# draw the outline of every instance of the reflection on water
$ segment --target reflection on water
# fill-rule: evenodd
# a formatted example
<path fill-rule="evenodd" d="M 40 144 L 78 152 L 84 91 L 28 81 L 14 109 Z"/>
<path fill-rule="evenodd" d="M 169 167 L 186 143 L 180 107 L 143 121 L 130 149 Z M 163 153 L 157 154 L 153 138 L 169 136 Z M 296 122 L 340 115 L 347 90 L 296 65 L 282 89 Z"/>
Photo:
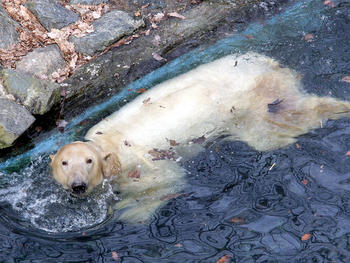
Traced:
<path fill-rule="evenodd" d="M 214 262 L 227 254 L 232 262 L 350 262 L 350 256 L 350 160 L 346 154 L 350 149 L 350 120 L 330 121 L 324 127 L 299 138 L 298 143 L 287 148 L 265 153 L 256 152 L 241 142 L 228 143 L 218 142 L 196 157 L 183 164 L 188 170 L 188 185 L 183 195 L 169 201 L 149 224 L 134 226 L 118 222 L 109 211 L 109 205 L 118 199 L 107 182 L 86 199 L 73 198 L 55 184 L 49 175 L 48 164 L 48 154 L 67 142 L 81 138 L 88 127 L 82 128 L 79 124 L 85 119 L 89 120 L 89 126 L 108 112 L 118 108 L 129 94 L 125 92 L 102 105 L 88 110 L 84 116 L 79 116 L 69 124 L 69 130 L 66 134 L 52 133 L 50 137 L 25 154 L 8 160 L 0 165 L 2 172 L 0 182 L 1 211 L 0 216 L 0 262 L 113 262 L 112 252 L 117 252 L 121 262 Z M 281 14 L 261 23 L 252 24 L 243 32 L 232 38 L 222 40 L 208 49 L 191 52 L 130 85 L 130 89 L 148 87 L 200 64 L 232 52 L 259 51 L 276 58 L 304 75 L 303 81 L 307 90 L 322 95 L 330 94 L 340 98 L 350 100 L 350 85 L 340 80 L 350 73 L 350 4 L 345 1 L 334 1 L 336 8 L 323 5 L 323 1 L 314 0 L 297 3 Z M 312 42 L 305 39 L 305 34 L 313 34 Z M 248 40 L 244 35 L 253 35 Z"/>

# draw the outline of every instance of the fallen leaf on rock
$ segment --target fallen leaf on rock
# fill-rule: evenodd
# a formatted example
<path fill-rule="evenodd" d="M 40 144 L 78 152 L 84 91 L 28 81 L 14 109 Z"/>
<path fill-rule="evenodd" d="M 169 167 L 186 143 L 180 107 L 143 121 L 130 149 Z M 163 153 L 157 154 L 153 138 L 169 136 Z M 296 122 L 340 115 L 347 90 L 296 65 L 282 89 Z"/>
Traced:
<path fill-rule="evenodd" d="M 152 53 L 154 59 L 158 61 L 166 61 L 168 60 L 162 57 L 158 54 L 156 53 Z"/>
<path fill-rule="evenodd" d="M 184 246 L 180 243 L 178 243 L 173 246 L 180 248 Z"/>
<path fill-rule="evenodd" d="M 139 10 L 137 11 L 133 14 L 137 17 L 141 15 L 141 11 Z"/>
<path fill-rule="evenodd" d="M 222 257 L 215 263 L 228 263 L 230 258 L 230 255 L 226 255 Z"/>
<path fill-rule="evenodd" d="M 350 83 L 350 76 L 344 76 L 342 79 L 342 81 L 349 83 Z"/>
<path fill-rule="evenodd" d="M 302 242 L 303 241 L 304 241 L 308 240 L 311 236 L 311 234 L 307 233 L 305 234 L 301 237 Z"/>
<path fill-rule="evenodd" d="M 164 13 L 158 12 L 160 13 L 158 13 L 151 18 L 151 21 L 154 22 L 159 22 L 165 18 L 165 17 Z"/>
<path fill-rule="evenodd" d="M 181 15 L 176 12 L 170 12 L 172 13 L 168 13 L 168 16 L 183 19 L 181 20 L 187 19 L 182 15 Z"/>
<path fill-rule="evenodd" d="M 146 9 L 145 8 L 149 7 L 150 3 L 148 3 L 144 5 L 140 8 L 142 9 Z"/>
<path fill-rule="evenodd" d="M 350 156 L 350 151 L 347 151 L 345 155 L 348 156 Z"/>
<path fill-rule="evenodd" d="M 159 35 L 155 35 L 154 40 L 153 38 L 152 42 L 155 46 L 159 46 L 161 38 Z"/>

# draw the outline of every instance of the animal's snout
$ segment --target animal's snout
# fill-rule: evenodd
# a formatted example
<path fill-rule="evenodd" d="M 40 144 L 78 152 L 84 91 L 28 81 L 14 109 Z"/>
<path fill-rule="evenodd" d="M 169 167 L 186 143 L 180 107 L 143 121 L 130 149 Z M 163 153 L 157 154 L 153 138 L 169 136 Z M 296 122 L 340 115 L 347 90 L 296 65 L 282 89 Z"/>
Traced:
<path fill-rule="evenodd" d="M 83 182 L 79 183 L 73 183 L 71 186 L 72 192 L 77 195 L 79 195 L 85 193 L 87 190 L 87 184 Z"/>

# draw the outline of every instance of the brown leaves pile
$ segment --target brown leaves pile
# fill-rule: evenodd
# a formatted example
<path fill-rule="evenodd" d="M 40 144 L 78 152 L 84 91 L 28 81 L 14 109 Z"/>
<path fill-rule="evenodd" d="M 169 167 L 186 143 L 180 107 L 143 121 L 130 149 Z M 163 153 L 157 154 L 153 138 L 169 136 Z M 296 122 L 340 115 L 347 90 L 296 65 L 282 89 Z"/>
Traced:
<path fill-rule="evenodd" d="M 71 75 L 74 70 L 80 65 L 84 64 L 92 58 L 88 57 L 85 57 L 76 53 L 74 44 L 68 41 L 68 39 L 71 35 L 79 37 L 85 36 L 87 34 L 93 32 L 92 22 L 102 16 L 102 14 L 109 10 L 109 6 L 105 4 L 93 5 L 83 5 L 79 4 L 75 5 L 68 5 L 61 1 L 61 4 L 66 8 L 80 14 L 80 18 L 77 22 L 59 30 L 57 29 L 53 29 L 49 32 L 43 27 L 32 13 L 23 5 L 27 0 L 2 0 L 2 5 L 8 13 L 11 18 L 18 22 L 20 26 L 17 30 L 19 34 L 19 43 L 13 45 L 5 50 L 0 48 L 0 63 L 6 67 L 10 67 L 15 68 L 15 62 L 32 50 L 36 48 L 56 43 L 59 47 L 64 58 L 67 62 L 66 67 L 55 72 L 50 76 L 52 80 L 60 83 L 66 78 Z"/>
<path fill-rule="evenodd" d="M 6 67 L 10 67 L 15 68 L 15 61 L 20 60 L 22 56 L 26 55 L 27 53 L 31 51 L 35 48 L 45 45 L 53 44 L 55 42 L 47 36 L 47 32 L 43 26 L 39 23 L 34 15 L 23 5 L 27 1 L 23 0 L 2 0 L 2 5 L 12 19 L 13 19 L 19 23 L 21 27 L 17 28 L 19 36 L 19 43 L 13 45 L 6 49 L 0 49 L 0 63 Z"/>
<path fill-rule="evenodd" d="M 79 4 L 75 5 L 65 5 L 66 8 L 80 14 L 80 18 L 77 22 L 59 30 L 57 29 L 52 29 L 48 36 L 55 41 L 58 45 L 67 63 L 66 67 L 57 71 L 52 74 L 51 79 L 59 83 L 63 81 L 72 74 L 75 69 L 79 66 L 84 64 L 92 58 L 90 57 L 85 57 L 81 55 L 76 53 L 75 49 L 74 44 L 68 41 L 70 36 L 82 37 L 89 33 L 94 31 L 92 24 L 93 21 L 101 17 L 103 13 L 107 12 L 109 10 L 108 5 L 104 4 L 95 5 L 84 5 Z"/>

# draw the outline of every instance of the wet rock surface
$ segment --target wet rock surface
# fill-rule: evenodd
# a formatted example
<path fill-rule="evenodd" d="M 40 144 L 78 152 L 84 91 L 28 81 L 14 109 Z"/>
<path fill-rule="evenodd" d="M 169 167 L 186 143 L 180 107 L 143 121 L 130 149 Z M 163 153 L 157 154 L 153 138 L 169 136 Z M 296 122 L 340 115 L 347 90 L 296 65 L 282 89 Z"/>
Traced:
<path fill-rule="evenodd" d="M 65 33 L 80 29 L 78 19 L 94 28 L 83 34 L 72 34 L 65 43 L 64 36 L 59 35 L 54 38 L 58 45 L 50 45 L 37 48 L 25 55 L 15 63 L 16 70 L 2 69 L 1 79 L 7 98 L 13 96 L 17 103 L 24 105 L 33 114 L 46 114 L 44 118 L 52 116 L 54 120 L 58 115 L 68 120 L 82 112 L 89 106 L 100 103 L 118 92 L 128 84 L 187 52 L 199 47 L 205 47 L 227 36 L 228 32 L 235 34 L 244 28 L 245 24 L 253 19 L 258 19 L 278 11 L 280 6 L 289 1 L 219 1 L 215 2 L 186 0 L 182 1 L 146 0 L 82 0 L 60 1 L 38 0 L 23 3 L 45 28 L 49 35 L 51 29 L 68 28 Z M 21 26 L 6 14 L 6 10 L 0 7 L 0 39 L 0 48 L 16 42 L 17 37 L 16 26 Z M 42 79 L 54 79 L 59 82 L 63 73 L 59 70 L 65 67 L 76 68 L 76 58 L 94 58 L 87 63 L 78 67 L 71 76 L 61 83 L 61 101 L 59 84 L 54 84 Z M 76 10 L 86 10 L 90 7 L 83 5 L 96 5 L 104 10 L 101 16 L 92 12 L 93 19 Z M 67 55 L 73 52 L 77 54 L 73 60 L 67 60 Z M 71 27 L 72 23 L 76 23 L 76 27 Z M 64 105 L 58 102 L 64 101 Z"/>
<path fill-rule="evenodd" d="M 18 34 L 15 27 L 19 26 L 18 23 L 11 19 L 2 7 L 0 5 L 0 48 L 6 48 L 11 45 L 17 42 L 18 38 Z"/>
<path fill-rule="evenodd" d="M 11 146 L 14 141 L 26 130 L 30 127 L 30 126 L 36 119 L 23 107 L 8 99 L 4 98 L 0 98 L 0 149 Z"/>
<path fill-rule="evenodd" d="M 28 1 L 25 6 L 34 14 L 42 25 L 49 31 L 53 28 L 61 29 L 66 26 L 77 21 L 78 19 L 78 15 L 72 11 L 65 8 L 55 0 L 37 0 L 33 1 Z"/>

